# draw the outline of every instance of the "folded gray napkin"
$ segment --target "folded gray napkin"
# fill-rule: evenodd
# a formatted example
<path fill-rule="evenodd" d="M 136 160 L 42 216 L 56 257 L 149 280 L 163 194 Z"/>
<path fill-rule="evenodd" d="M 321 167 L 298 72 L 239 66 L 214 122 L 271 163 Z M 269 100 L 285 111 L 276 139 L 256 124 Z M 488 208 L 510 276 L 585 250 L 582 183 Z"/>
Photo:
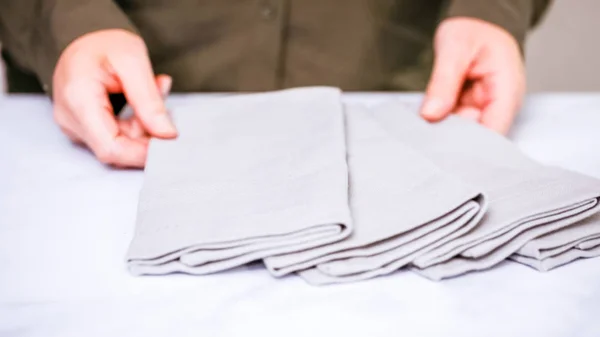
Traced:
<path fill-rule="evenodd" d="M 578 244 L 576 247 L 583 250 L 589 249 L 596 248 L 599 246 L 600 246 L 600 238 L 597 238 L 593 239 L 588 239 Z"/>
<path fill-rule="evenodd" d="M 478 190 L 435 166 L 430 161 L 391 137 L 369 114 L 366 109 L 356 105 L 346 105 L 346 133 L 350 182 L 350 205 L 354 228 L 350 236 L 344 240 L 324 246 L 293 253 L 270 257 L 263 259 L 268 269 L 276 276 L 298 271 L 311 284 L 321 284 L 356 281 L 393 272 L 412 261 L 418 252 L 423 252 L 469 231 L 478 221 L 485 210 L 485 200 Z"/>
<path fill-rule="evenodd" d="M 434 280 L 456 276 L 467 272 L 490 268 L 508 257 L 534 238 L 568 226 L 599 211 L 600 182 L 593 178 L 558 168 L 544 166 L 529 158 L 507 139 L 488 130 L 474 122 L 453 115 L 440 123 L 429 123 L 420 118 L 415 111 L 407 111 L 402 104 L 391 102 L 371 109 L 373 116 L 397 139 L 414 148 L 444 170 L 481 189 L 489 199 L 489 207 L 480 224 L 468 233 L 417 257 L 412 263 L 419 274 Z"/>
<path fill-rule="evenodd" d="M 172 112 L 180 136 L 175 140 L 151 140 L 143 186 L 140 195 L 135 233 L 127 255 L 128 267 L 133 274 L 162 274 L 176 272 L 203 274 L 225 270 L 268 256 L 302 250 L 335 242 L 347 237 L 351 231 L 351 219 L 348 204 L 348 178 L 341 93 L 336 88 L 315 87 L 210 99 L 201 104 L 176 107 Z"/>
<path fill-rule="evenodd" d="M 596 214 L 578 223 L 534 239 L 528 242 L 509 258 L 512 260 L 527 265 L 540 271 L 548 271 L 559 266 L 569 263 L 580 258 L 586 258 L 600 256 L 600 214 Z"/>

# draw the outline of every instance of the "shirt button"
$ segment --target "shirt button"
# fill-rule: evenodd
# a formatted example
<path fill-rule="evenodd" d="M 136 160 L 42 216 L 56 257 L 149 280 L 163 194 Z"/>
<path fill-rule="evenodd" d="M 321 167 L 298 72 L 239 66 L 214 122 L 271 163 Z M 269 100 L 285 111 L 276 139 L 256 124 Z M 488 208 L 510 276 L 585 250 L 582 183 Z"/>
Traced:
<path fill-rule="evenodd" d="M 277 13 L 275 7 L 268 3 L 263 3 L 262 7 L 261 5 L 260 13 L 263 19 L 267 20 L 271 20 L 275 18 Z"/>

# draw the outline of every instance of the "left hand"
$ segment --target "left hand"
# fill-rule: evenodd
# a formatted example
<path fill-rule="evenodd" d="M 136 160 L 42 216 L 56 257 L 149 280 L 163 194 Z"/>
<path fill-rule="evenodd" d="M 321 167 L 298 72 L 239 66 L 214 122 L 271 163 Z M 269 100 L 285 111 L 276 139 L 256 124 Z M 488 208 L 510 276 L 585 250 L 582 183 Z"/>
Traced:
<path fill-rule="evenodd" d="M 441 23 L 436 32 L 434 44 L 435 60 L 433 70 L 420 114 L 429 121 L 439 121 L 451 113 L 456 113 L 470 119 L 474 119 L 489 128 L 502 134 L 507 134 L 520 107 L 525 91 L 525 76 L 524 65 L 518 44 L 514 37 L 500 27 L 478 19 L 470 18 L 450 18 Z"/>

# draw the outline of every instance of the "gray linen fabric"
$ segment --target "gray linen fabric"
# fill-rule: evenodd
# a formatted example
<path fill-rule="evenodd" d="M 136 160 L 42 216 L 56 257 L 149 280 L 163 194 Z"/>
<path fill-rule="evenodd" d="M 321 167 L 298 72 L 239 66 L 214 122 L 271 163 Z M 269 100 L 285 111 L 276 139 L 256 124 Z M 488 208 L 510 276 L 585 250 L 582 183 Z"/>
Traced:
<path fill-rule="evenodd" d="M 371 117 L 366 109 L 358 105 L 346 105 L 346 130 L 350 184 L 350 205 L 354 226 L 352 234 L 342 241 L 304 251 L 265 258 L 265 264 L 274 275 L 278 276 L 298 271 L 309 283 L 318 284 L 355 281 L 390 273 L 407 264 L 420 252 L 441 244 L 469 230 L 478 222 L 485 210 L 485 199 L 477 189 L 441 170 L 415 151 L 394 139 Z"/>
<path fill-rule="evenodd" d="M 592 239 L 588 239 L 582 242 L 577 245 L 577 248 L 584 250 L 598 247 L 599 245 L 600 247 L 600 237 L 598 238 Z"/>
<path fill-rule="evenodd" d="M 514 254 L 510 256 L 510 259 L 514 261 L 531 267 L 539 271 L 543 271 L 544 272 L 572 262 L 579 259 L 586 258 L 591 258 L 600 256 L 600 245 L 592 248 L 583 250 L 576 247 L 568 250 L 559 254 L 542 259 L 538 259 Z"/>
<path fill-rule="evenodd" d="M 395 138 L 416 149 L 444 170 L 481 189 L 489 199 L 489 207 L 480 224 L 469 233 L 421 255 L 413 261 L 414 270 L 424 276 L 434 280 L 461 275 L 467 272 L 490 268 L 508 257 L 533 238 L 570 225 L 597 212 L 600 193 L 600 182 L 590 177 L 557 168 L 544 166 L 527 157 L 507 139 L 488 130 L 474 122 L 453 115 L 440 123 L 429 123 L 420 118 L 415 111 L 407 111 L 402 104 L 391 102 L 372 108 L 372 114 Z"/>
<path fill-rule="evenodd" d="M 127 254 L 128 268 L 134 274 L 162 274 L 176 272 L 203 274 L 225 270 L 268 256 L 316 247 L 341 240 L 350 234 L 352 225 L 348 203 L 348 183 L 343 116 L 340 91 L 334 88 L 314 87 L 212 99 L 200 104 L 176 107 L 172 113 L 180 136 L 175 140 L 151 140 L 144 182 L 140 196 L 135 234 Z"/>
<path fill-rule="evenodd" d="M 405 266 L 430 279 L 437 280 L 491 267 L 508 258 L 544 271 L 581 257 L 600 256 L 600 234 L 597 230 L 600 192 L 600 181 L 589 177 L 557 168 L 543 166 L 521 153 L 510 141 L 472 122 L 453 116 L 440 123 L 428 124 L 401 102 L 392 102 L 368 109 L 358 105 L 347 105 L 344 113 L 339 89 L 325 87 L 310 87 L 266 93 L 214 98 L 202 103 L 176 107 L 172 115 L 181 135 L 175 140 L 151 140 L 145 178 L 140 196 L 136 229 L 127 256 L 128 269 L 134 274 L 163 274 L 177 272 L 204 274 L 221 271 L 262 259 L 273 276 L 280 276 L 296 272 L 313 285 L 357 281 L 391 273 Z"/>
<path fill-rule="evenodd" d="M 569 227 L 561 229 L 529 241 L 514 254 L 510 258 L 515 261 L 532 267 L 541 271 L 548 271 L 561 265 L 569 263 L 579 258 L 590 257 L 594 257 L 600 255 L 600 247 L 595 243 L 600 243 L 600 213 L 595 215 Z"/>

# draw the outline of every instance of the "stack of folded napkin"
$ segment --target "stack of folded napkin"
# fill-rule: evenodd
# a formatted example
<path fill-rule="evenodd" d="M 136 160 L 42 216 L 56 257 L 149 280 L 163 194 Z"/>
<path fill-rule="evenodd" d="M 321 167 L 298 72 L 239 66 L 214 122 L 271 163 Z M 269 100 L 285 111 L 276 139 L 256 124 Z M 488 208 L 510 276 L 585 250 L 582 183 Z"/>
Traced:
<path fill-rule="evenodd" d="M 150 145 L 144 183 L 140 196 L 136 228 L 127 256 L 128 270 L 137 275 L 159 275 L 171 273 L 208 274 L 262 260 L 273 277 L 296 273 L 312 284 L 328 284 L 364 280 L 406 268 L 434 280 L 457 276 L 468 272 L 488 269 L 508 258 L 544 271 L 580 258 L 600 255 L 600 219 L 599 215 L 600 181 L 577 173 L 542 165 L 525 156 L 507 139 L 459 117 L 452 117 L 431 125 L 397 101 L 369 108 L 355 104 L 343 104 L 339 88 L 311 87 L 209 99 L 199 104 L 178 106 L 171 111 L 180 136 L 175 140 L 153 139 Z"/>
<path fill-rule="evenodd" d="M 547 234 L 529 241 L 510 257 L 511 260 L 530 266 L 541 271 L 547 271 L 559 266 L 566 264 L 580 258 L 587 258 L 600 256 L 600 214 L 596 214 L 574 225 Z"/>
<path fill-rule="evenodd" d="M 332 89 L 317 89 L 209 100 L 205 103 L 177 109 L 172 116 L 180 134 L 176 141 L 154 140 L 150 144 L 144 181 L 139 202 L 136 231 L 128 255 L 128 265 L 134 274 L 163 274 L 173 272 L 204 274 L 225 270 L 267 257 L 296 251 L 313 249 L 342 240 L 351 234 L 352 224 L 348 203 L 348 178 L 342 108 L 339 91 Z"/>

